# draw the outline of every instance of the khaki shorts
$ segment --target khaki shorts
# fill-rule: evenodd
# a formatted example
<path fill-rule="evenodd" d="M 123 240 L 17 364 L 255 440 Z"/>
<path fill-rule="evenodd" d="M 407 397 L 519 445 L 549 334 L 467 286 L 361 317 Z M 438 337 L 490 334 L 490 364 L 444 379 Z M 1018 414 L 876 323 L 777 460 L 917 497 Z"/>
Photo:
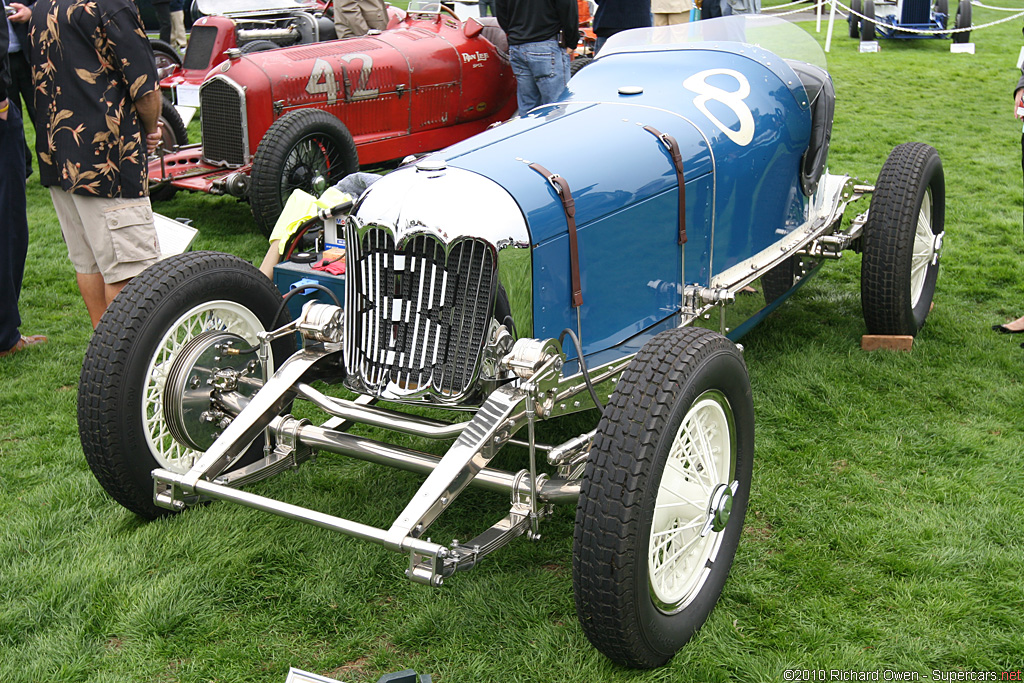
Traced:
<path fill-rule="evenodd" d="M 69 258 L 78 273 L 86 274 L 101 273 L 105 283 L 111 284 L 132 278 L 157 261 L 161 255 L 153 218 L 152 208 L 148 197 L 130 199 L 93 197 L 66 192 L 58 187 L 50 187 L 50 193 L 68 251 Z"/>

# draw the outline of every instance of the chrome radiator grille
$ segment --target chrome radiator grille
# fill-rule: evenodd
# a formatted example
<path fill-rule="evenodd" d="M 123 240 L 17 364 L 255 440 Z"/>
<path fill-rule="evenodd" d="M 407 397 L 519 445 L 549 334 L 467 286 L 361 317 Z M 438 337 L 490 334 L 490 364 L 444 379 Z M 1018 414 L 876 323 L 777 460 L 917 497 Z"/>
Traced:
<path fill-rule="evenodd" d="M 408 239 L 402 248 L 396 248 L 393 236 L 385 229 L 373 228 L 358 236 L 350 223 L 347 232 L 346 314 L 348 323 L 345 345 L 345 359 L 348 372 L 364 385 L 366 391 L 381 396 L 410 397 L 428 393 L 451 400 L 467 395 L 476 378 L 489 324 L 497 279 L 495 250 L 487 241 L 463 238 L 447 246 L 432 236 L 422 235 Z"/>
<path fill-rule="evenodd" d="M 205 82 L 201 87 L 200 94 L 202 136 L 204 160 L 212 164 L 234 166 L 240 166 L 248 162 L 247 143 L 247 130 L 245 116 L 245 104 L 242 92 L 222 77 L 214 77 Z"/>

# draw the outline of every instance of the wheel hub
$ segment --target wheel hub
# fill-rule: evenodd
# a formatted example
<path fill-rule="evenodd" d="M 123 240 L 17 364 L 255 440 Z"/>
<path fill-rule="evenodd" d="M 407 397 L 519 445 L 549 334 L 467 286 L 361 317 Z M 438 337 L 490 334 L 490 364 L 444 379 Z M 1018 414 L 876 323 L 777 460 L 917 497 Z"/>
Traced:
<path fill-rule="evenodd" d="M 163 411 L 168 430 L 174 439 L 198 451 L 206 451 L 234 417 L 223 411 L 216 400 L 218 395 L 234 391 L 249 399 L 262 385 L 261 364 L 252 354 L 233 354 L 229 351 L 249 348 L 249 343 L 239 335 L 219 330 L 202 332 L 184 345 L 172 363 L 162 397 Z"/>
<path fill-rule="evenodd" d="M 289 175 L 289 183 L 293 186 L 305 186 L 311 182 L 311 172 L 306 166 L 302 165 L 293 169 Z"/>
<path fill-rule="evenodd" d="M 932 265 L 938 263 L 939 258 L 943 244 L 944 232 L 940 232 L 934 236 L 932 247 Z"/>
<path fill-rule="evenodd" d="M 719 484 L 715 489 L 710 497 L 706 523 L 701 532 L 701 536 L 705 536 L 712 531 L 717 533 L 723 531 L 728 524 L 733 504 L 734 493 L 738 486 L 738 481 L 734 481 L 731 485 Z"/>
<path fill-rule="evenodd" d="M 324 193 L 328 187 L 328 179 L 323 175 L 318 173 L 311 179 L 311 187 L 314 193 L 318 196 Z"/>

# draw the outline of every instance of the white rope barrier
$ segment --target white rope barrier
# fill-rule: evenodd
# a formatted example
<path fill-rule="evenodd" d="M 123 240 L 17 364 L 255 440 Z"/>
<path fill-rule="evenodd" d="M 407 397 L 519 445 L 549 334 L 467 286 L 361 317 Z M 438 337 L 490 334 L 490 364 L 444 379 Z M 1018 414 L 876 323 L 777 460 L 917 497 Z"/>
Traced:
<path fill-rule="evenodd" d="M 788 12 L 775 13 L 771 13 L 771 16 L 778 17 L 783 17 L 799 13 L 805 13 L 810 10 L 806 8 L 799 8 L 797 9 L 788 11 Z M 766 13 L 763 9 L 762 14 Z"/>
<path fill-rule="evenodd" d="M 808 0 L 795 0 L 784 4 L 767 7 L 762 8 L 762 13 L 765 14 L 771 13 L 777 10 L 796 5 L 806 5 Z M 815 3 L 812 7 L 825 3 L 821 3 Z"/>

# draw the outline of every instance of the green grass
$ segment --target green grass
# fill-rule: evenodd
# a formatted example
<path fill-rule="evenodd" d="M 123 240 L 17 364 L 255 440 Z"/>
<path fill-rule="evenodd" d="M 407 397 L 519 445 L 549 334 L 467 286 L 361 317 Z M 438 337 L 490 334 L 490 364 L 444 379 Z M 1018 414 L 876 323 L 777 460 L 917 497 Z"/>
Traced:
<path fill-rule="evenodd" d="M 24 332 L 49 334 L 50 344 L 0 362 L 0 682 L 282 682 L 290 665 L 352 682 L 375 681 L 381 674 L 410 667 L 439 681 L 778 681 L 786 669 L 1017 671 L 1024 662 L 1024 523 L 1021 414 L 1024 353 L 1015 338 L 994 334 L 988 327 L 1024 312 L 1019 134 L 1011 109 L 1020 21 L 976 33 L 977 55 L 951 55 L 948 41 L 883 42 L 880 54 L 857 54 L 856 43 L 837 32 L 829 57 L 838 97 L 830 167 L 872 182 L 890 148 L 903 141 L 935 145 L 944 159 L 947 187 L 947 237 L 934 311 L 910 353 L 860 352 L 859 256 L 850 254 L 832 264 L 743 340 L 753 385 L 757 427 L 753 488 L 744 537 L 720 603 L 699 635 L 664 669 L 644 673 L 618 669 L 589 646 L 576 621 L 571 586 L 572 509 L 559 509 L 536 543 L 521 539 L 435 591 L 403 579 L 405 558 L 374 546 L 223 502 L 145 524 L 107 498 L 87 468 L 77 439 L 75 396 L 81 359 L 91 331 L 47 194 L 34 176 L 29 185 L 31 246 L 21 306 Z M 316 463 L 252 487 L 257 492 L 372 524 L 389 524 L 421 478 L 323 454 Z M 264 250 L 246 206 L 229 199 L 181 194 L 158 208 L 167 215 L 192 217 L 200 231 L 196 245 L 258 259 Z M 496 494 L 468 490 L 431 531 L 436 539 L 464 538 L 499 518 L 504 500 Z M 565 437 L 586 428 L 581 420 L 571 425 L 544 425 L 545 437 Z M 975 7 L 976 24 L 1005 15 Z"/>

